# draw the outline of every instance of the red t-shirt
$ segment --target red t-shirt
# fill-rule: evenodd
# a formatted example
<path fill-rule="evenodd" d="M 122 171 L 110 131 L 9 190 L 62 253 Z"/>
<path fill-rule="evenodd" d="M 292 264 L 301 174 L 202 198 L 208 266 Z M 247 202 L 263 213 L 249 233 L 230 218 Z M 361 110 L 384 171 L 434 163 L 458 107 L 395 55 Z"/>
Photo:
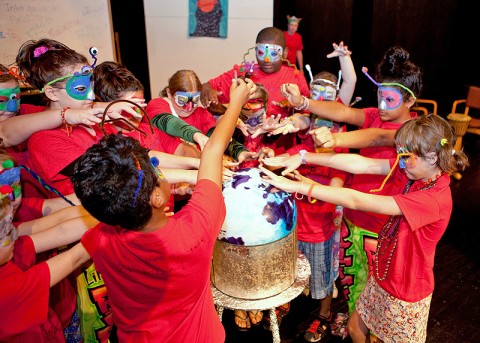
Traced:
<path fill-rule="evenodd" d="M 150 101 L 147 106 L 146 109 L 147 114 L 152 118 L 159 114 L 165 113 L 169 113 L 175 115 L 184 121 L 188 124 L 196 128 L 206 134 L 211 128 L 216 126 L 216 121 L 213 115 L 205 108 L 200 106 L 195 109 L 190 116 L 186 117 L 179 117 L 175 113 L 169 102 L 163 98 L 155 98 Z"/>
<path fill-rule="evenodd" d="M 220 187 L 208 180 L 200 180 L 197 184 L 190 200 L 182 209 L 169 219 L 166 225 L 153 232 L 147 233 L 136 232 L 101 224 L 85 233 L 81 241 L 94 261 L 96 268 L 102 275 L 108 290 L 119 340 L 123 342 L 189 342 L 208 343 L 225 342 L 225 332 L 214 307 L 210 284 L 210 269 L 213 247 L 225 218 L 226 211 Z"/>
<path fill-rule="evenodd" d="M 286 43 L 286 47 L 288 47 L 288 51 L 287 58 L 291 64 L 295 65 L 296 63 L 297 58 L 296 54 L 298 50 L 303 50 L 303 43 L 302 36 L 297 32 L 296 32 L 292 35 L 289 34 L 287 30 L 283 32 L 284 34 Z"/>
<path fill-rule="evenodd" d="M 282 84 L 291 83 L 297 84 L 302 95 L 309 97 L 310 91 L 303 73 L 300 72 L 291 67 L 286 66 L 282 66 L 278 72 L 269 74 L 265 73 L 259 69 L 258 65 L 255 65 L 253 75 L 249 78 L 254 82 L 262 84 L 268 94 L 268 99 L 267 116 L 279 114 L 282 114 L 282 117 L 286 117 L 290 115 L 289 109 L 273 105 L 272 101 L 279 102 L 285 99 L 283 95 L 280 92 L 280 88 Z M 230 101 L 229 95 L 231 83 L 234 76 L 234 69 L 233 69 L 217 77 L 208 81 L 213 89 L 224 93 L 218 97 L 221 103 L 229 103 Z"/>
<path fill-rule="evenodd" d="M 79 126 L 73 126 L 70 136 L 61 128 L 50 130 L 44 130 L 36 133 L 31 136 L 28 142 L 28 148 L 30 157 L 29 166 L 46 182 L 57 189 L 62 195 L 67 195 L 74 192 L 70 177 L 60 174 L 62 170 L 73 162 L 83 154 L 90 147 L 99 141 L 104 135 L 102 131 L 97 126 L 93 126 L 97 136 L 93 136 L 83 128 Z M 112 128 L 108 123 L 105 126 L 107 133 L 116 133 L 116 130 Z M 53 193 L 49 193 L 49 198 L 58 197 Z"/>
<path fill-rule="evenodd" d="M 142 130 L 148 135 L 146 136 L 139 132 L 135 130 L 131 131 L 122 131 L 123 135 L 126 136 L 131 137 L 137 140 L 146 148 L 171 154 L 173 154 L 180 144 L 180 140 L 176 138 L 169 135 L 155 127 L 153 127 L 154 133 L 153 135 L 149 125 L 149 124 L 142 121 L 138 128 Z"/>
<path fill-rule="evenodd" d="M 31 198 L 33 197 L 28 198 L 22 197 L 21 202 L 15 214 L 14 220 L 19 224 L 22 222 L 33 220 L 43 217 L 43 205 L 46 199 L 42 198 Z"/>
<path fill-rule="evenodd" d="M 40 183 L 29 173 L 25 170 L 21 168 L 22 192 L 24 197 L 40 197 L 44 198 L 48 197 L 49 193 L 46 189 L 42 187 Z M 9 154 L 15 159 L 17 165 L 23 164 L 28 165 L 29 157 L 27 146 L 27 141 L 12 147 L 6 149 Z M 20 107 L 19 115 L 25 115 L 32 114 L 44 111 L 48 109 L 47 107 L 28 104 L 21 104 Z"/>
<path fill-rule="evenodd" d="M 29 236 L 21 236 L 15 243 L 13 259 L 0 267 L 0 308 L 2 313 L 0 323 L 0 342 L 39 342 L 65 342 L 62 327 L 54 312 L 49 307 L 49 292 L 50 274 L 47 264 L 44 262 L 34 265 L 36 257 L 33 242 Z"/>
<path fill-rule="evenodd" d="M 308 201 L 308 197 L 304 195 L 302 200 L 295 198 L 297 206 L 297 232 L 298 240 L 305 242 L 314 243 L 324 242 L 331 238 L 335 229 L 333 221 L 334 217 L 335 205 L 330 203 L 318 200 L 313 204 Z M 297 170 L 304 176 L 309 178 L 323 185 L 329 185 L 332 178 L 335 177 L 345 180 L 346 174 L 345 172 L 323 166 L 311 165 L 301 165 Z M 310 152 L 314 152 L 314 150 L 304 145 L 299 145 L 287 151 L 290 156 L 297 154 L 300 150 L 304 149 Z"/>
<path fill-rule="evenodd" d="M 387 220 L 388 216 L 370 212 L 358 211 L 345 208 L 344 213 L 345 217 L 358 227 L 363 228 L 375 233 L 379 232 Z M 385 175 L 357 174 L 352 176 L 350 188 L 366 193 L 370 193 L 370 190 L 379 188 L 385 178 Z M 381 120 L 378 108 L 364 108 L 365 118 L 364 124 L 361 129 L 370 128 L 379 128 L 391 130 L 397 130 L 403 123 L 393 123 Z M 371 147 L 360 149 L 360 155 L 371 158 L 392 159 L 396 159 L 396 148 L 392 147 Z M 382 191 L 374 193 L 380 195 L 388 195 L 401 193 L 405 184 L 397 184 L 394 182 L 387 182 Z M 412 119 L 417 116 L 415 112 L 411 112 Z"/>
<path fill-rule="evenodd" d="M 292 67 L 282 66 L 278 72 L 269 74 L 265 73 L 259 69 L 258 65 L 255 65 L 253 73 L 250 78 L 254 82 L 262 84 L 268 94 L 267 116 L 281 114 L 283 118 L 291 115 L 288 108 L 284 108 L 274 105 L 273 102 L 279 102 L 285 99 L 280 92 L 280 88 L 282 84 L 291 83 L 297 84 L 302 95 L 309 97 L 309 88 L 303 74 Z M 253 152 L 257 152 L 261 147 L 266 146 L 272 148 L 278 156 L 296 144 L 295 135 L 291 134 L 278 136 L 273 139 L 266 138 L 262 135 L 254 139 L 250 137 L 246 138 L 244 144 L 247 149 Z M 230 99 L 229 96 L 231 81 L 234 76 L 234 69 L 233 69 L 209 81 L 212 88 L 223 93 L 218 98 L 221 103 L 229 103 Z M 250 167 L 255 165 L 255 163 L 246 162 L 245 167 Z"/>
<path fill-rule="evenodd" d="M 452 210 L 452 199 L 450 187 L 450 177 L 445 174 L 437 182 L 435 186 L 427 190 L 419 191 L 419 188 L 423 186 L 423 182 L 415 182 L 408 193 L 394 195 L 393 197 L 403 213 L 400 223 L 397 243 L 385 281 L 376 280 L 382 288 L 392 295 L 399 299 L 410 302 L 415 302 L 425 298 L 433 292 L 434 284 L 433 266 L 436 246 L 448 226 Z M 406 180 L 405 176 L 399 178 L 398 174 L 405 172 L 397 170 L 397 180 Z M 383 276 L 384 266 L 380 265 L 379 276 Z"/>

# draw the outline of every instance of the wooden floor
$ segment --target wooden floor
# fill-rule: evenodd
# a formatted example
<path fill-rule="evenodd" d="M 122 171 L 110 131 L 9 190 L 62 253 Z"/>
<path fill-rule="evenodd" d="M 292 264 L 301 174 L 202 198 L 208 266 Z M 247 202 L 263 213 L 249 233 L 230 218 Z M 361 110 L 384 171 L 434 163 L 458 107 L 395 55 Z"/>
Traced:
<path fill-rule="evenodd" d="M 480 224 L 480 136 L 468 134 L 464 138 L 464 150 L 469 157 L 471 165 L 463 174 L 462 179 L 458 181 L 452 178 L 451 186 L 454 204 L 454 208 L 449 226 L 437 247 L 434 270 L 436 286 L 433 295 L 430 312 L 427 336 L 427 343 L 469 343 L 480 342 Z M 315 312 L 318 304 L 303 295 L 292 301 L 292 310 L 283 320 L 281 327 L 281 334 L 282 342 L 294 343 L 305 342 L 301 333 L 311 314 Z M 254 327 L 246 332 L 241 332 L 236 329 L 233 320 L 233 311 L 225 310 L 223 318 L 224 327 L 227 333 L 226 343 L 265 343 L 272 342 L 272 334 L 261 327 Z M 332 306 L 333 310 L 337 312 L 346 312 L 345 302 L 340 298 L 336 298 Z M 320 342 L 352 342 L 348 337 L 344 340 L 334 336 L 329 336 Z"/>

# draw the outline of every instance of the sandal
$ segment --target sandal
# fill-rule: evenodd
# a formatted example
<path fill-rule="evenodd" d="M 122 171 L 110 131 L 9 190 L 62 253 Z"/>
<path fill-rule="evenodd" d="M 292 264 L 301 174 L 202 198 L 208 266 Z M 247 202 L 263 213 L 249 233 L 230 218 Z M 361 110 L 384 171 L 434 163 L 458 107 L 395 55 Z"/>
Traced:
<path fill-rule="evenodd" d="M 290 303 L 287 303 L 275 308 L 276 315 L 277 317 L 278 327 L 280 327 L 283 317 L 284 317 L 289 313 L 290 309 Z M 270 317 L 268 316 L 264 318 L 264 329 L 270 331 L 271 329 L 270 321 Z"/>
<path fill-rule="evenodd" d="M 239 331 L 247 331 L 251 326 L 250 320 L 248 315 L 246 311 L 240 310 L 234 310 L 234 318 L 236 326 Z M 245 326 L 240 326 L 242 324 Z"/>
<path fill-rule="evenodd" d="M 332 315 L 331 313 L 329 319 L 322 316 L 316 317 L 312 322 L 307 330 L 304 335 L 304 339 L 308 342 L 317 342 L 327 336 L 327 332 L 329 328 L 329 325 L 332 319 Z"/>
<path fill-rule="evenodd" d="M 255 310 L 257 311 L 248 311 L 248 315 L 250 320 L 250 322 L 253 326 L 257 326 L 258 325 L 262 322 L 264 315 L 263 316 L 263 311 Z"/>

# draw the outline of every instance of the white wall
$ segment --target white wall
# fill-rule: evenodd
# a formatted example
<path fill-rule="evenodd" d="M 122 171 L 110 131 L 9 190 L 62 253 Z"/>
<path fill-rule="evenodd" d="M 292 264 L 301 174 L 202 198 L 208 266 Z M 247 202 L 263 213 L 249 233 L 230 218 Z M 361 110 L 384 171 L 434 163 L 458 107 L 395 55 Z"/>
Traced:
<path fill-rule="evenodd" d="M 48 1 L 28 0 L 17 1 L 5 0 L 0 0 L 0 62 L 6 66 L 14 62 L 20 46 L 28 40 L 37 40 L 43 38 L 54 39 L 63 43 L 90 59 L 89 48 L 93 46 L 99 48 L 98 63 L 108 60 L 114 60 L 115 54 L 109 0 L 86 1 L 70 0 L 52 0 Z"/>
<path fill-rule="evenodd" d="M 273 26 L 273 0 L 229 0 L 228 17 L 228 38 L 188 37 L 188 0 L 179 1 L 163 0 L 144 0 L 146 30 L 150 81 L 152 98 L 157 97 L 159 93 L 167 84 L 169 77 L 181 69 L 190 69 L 195 71 L 203 83 L 242 62 L 244 55 L 248 49 L 254 46 L 257 34 L 263 27 Z M 248 61 L 255 59 L 249 56 Z"/>

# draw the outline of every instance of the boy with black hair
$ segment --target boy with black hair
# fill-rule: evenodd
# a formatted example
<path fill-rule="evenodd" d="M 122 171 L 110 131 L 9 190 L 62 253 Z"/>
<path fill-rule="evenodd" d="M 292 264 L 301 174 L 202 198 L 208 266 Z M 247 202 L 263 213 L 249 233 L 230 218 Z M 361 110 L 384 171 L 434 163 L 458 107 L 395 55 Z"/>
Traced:
<path fill-rule="evenodd" d="M 215 311 L 210 288 L 210 266 L 214 243 L 219 233 L 225 217 L 225 208 L 222 192 L 222 164 L 223 154 L 235 127 L 241 107 L 255 91 L 254 83 L 249 80 L 233 80 L 230 90 L 230 105 L 205 147 L 202 154 L 196 187 L 190 201 L 172 217 L 165 216 L 164 207 L 169 198 L 170 188 L 161 171 L 154 166 L 159 162 L 149 158 L 148 151 L 135 140 L 118 135 L 112 135 L 88 149 L 76 166 L 72 179 L 77 196 L 88 211 L 102 223 L 82 236 L 82 243 L 94 261 L 97 269 L 102 275 L 108 289 L 119 341 L 132 342 L 223 342 L 225 338 L 224 330 Z"/>
<path fill-rule="evenodd" d="M 310 91 L 303 73 L 293 67 L 285 65 L 282 55 L 286 45 L 284 34 L 280 29 L 273 27 L 266 27 L 259 31 L 256 38 L 255 51 L 257 63 L 250 65 L 247 69 L 247 64 L 245 60 L 241 69 L 237 66 L 226 72 L 210 80 L 202 85 L 201 101 L 205 107 L 216 106 L 214 105 L 229 103 L 230 100 L 228 94 L 229 80 L 237 74 L 247 77 L 253 81 L 262 84 L 268 95 L 268 101 L 265 105 L 266 111 L 266 116 L 270 121 L 272 117 L 278 119 L 287 117 L 291 114 L 292 108 L 279 105 L 286 99 L 280 91 L 282 84 L 288 83 L 297 85 L 302 95 L 308 97 Z M 288 149 L 296 144 L 295 135 L 282 135 L 271 137 L 266 143 L 264 140 L 267 136 L 255 137 L 257 138 L 247 137 L 254 140 L 254 146 L 265 145 L 274 150 L 276 155 L 282 154 Z M 308 115 L 307 109 L 296 111 Z M 251 151 L 258 151 L 250 149 L 246 141 L 245 146 Z M 263 142 L 258 143 L 259 139 Z"/>

